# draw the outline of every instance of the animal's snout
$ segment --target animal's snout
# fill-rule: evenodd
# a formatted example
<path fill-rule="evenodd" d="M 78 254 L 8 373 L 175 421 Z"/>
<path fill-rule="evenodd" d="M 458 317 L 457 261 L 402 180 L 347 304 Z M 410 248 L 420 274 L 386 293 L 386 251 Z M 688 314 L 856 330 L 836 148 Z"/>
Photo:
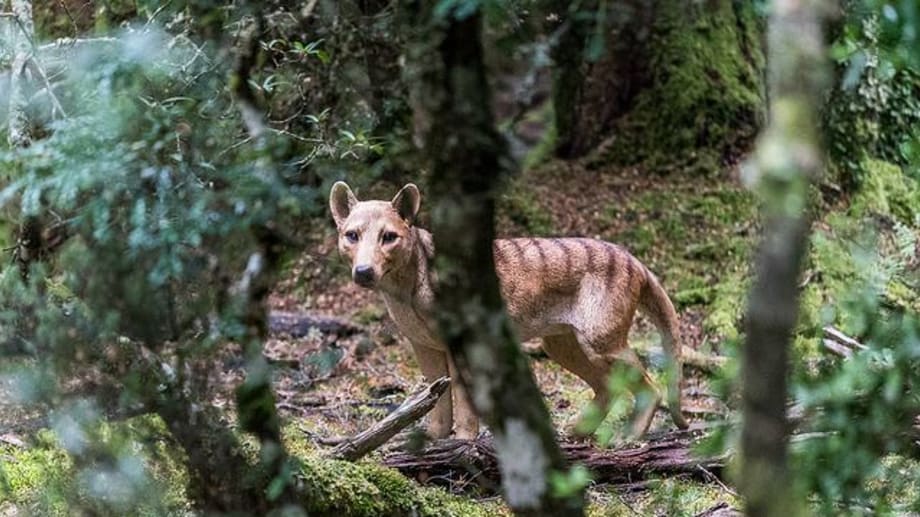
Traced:
<path fill-rule="evenodd" d="M 363 287 L 370 287 L 374 284 L 375 276 L 373 267 L 368 265 L 360 265 L 355 267 L 353 276 L 355 283 Z"/>

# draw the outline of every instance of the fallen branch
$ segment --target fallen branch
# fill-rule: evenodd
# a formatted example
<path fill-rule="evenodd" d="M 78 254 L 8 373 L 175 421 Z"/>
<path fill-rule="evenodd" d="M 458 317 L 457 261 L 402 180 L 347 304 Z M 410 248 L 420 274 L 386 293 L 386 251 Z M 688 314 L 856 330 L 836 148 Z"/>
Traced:
<path fill-rule="evenodd" d="M 726 502 L 722 502 L 706 510 L 695 515 L 694 517 L 728 517 L 741 516 L 744 514 L 733 508 Z"/>
<path fill-rule="evenodd" d="M 450 380 L 446 377 L 442 377 L 431 384 L 426 388 L 409 397 L 401 406 L 370 428 L 336 446 L 329 454 L 330 458 L 352 461 L 359 459 L 379 447 L 399 432 L 421 418 L 431 410 L 450 385 Z"/>
<path fill-rule="evenodd" d="M 708 480 L 707 474 L 720 472 L 726 461 L 726 456 L 696 456 L 692 451 L 692 447 L 704 433 L 701 429 L 682 431 L 672 431 L 650 436 L 647 441 L 615 449 L 603 449 L 587 443 L 562 443 L 561 448 L 567 464 L 580 463 L 591 471 L 596 482 L 615 484 L 630 483 L 653 476 L 682 474 Z M 481 486 L 499 486 L 499 473 L 496 455 L 491 438 L 480 438 L 472 441 L 458 440 L 441 440 L 416 453 L 400 451 L 389 454 L 383 459 L 383 464 L 422 481 L 435 480 L 462 485 L 475 482 Z"/>
<path fill-rule="evenodd" d="M 843 357 L 849 357 L 856 352 L 867 350 L 869 347 L 848 336 L 834 327 L 830 326 L 823 327 L 824 335 L 823 343 L 825 347 L 834 353 Z"/>
<path fill-rule="evenodd" d="M 683 347 L 681 353 L 681 359 L 684 365 L 696 368 L 705 372 L 716 372 L 722 369 L 729 359 L 722 356 L 705 354 L 688 347 Z"/>
<path fill-rule="evenodd" d="M 830 339 L 823 339 L 822 342 L 823 346 L 830 352 L 842 358 L 848 358 L 854 354 L 853 350 Z"/>

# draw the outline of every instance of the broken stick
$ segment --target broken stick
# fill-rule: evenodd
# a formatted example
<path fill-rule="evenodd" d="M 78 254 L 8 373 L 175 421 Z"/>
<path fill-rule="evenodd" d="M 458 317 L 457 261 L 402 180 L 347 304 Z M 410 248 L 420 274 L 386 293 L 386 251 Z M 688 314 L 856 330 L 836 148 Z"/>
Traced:
<path fill-rule="evenodd" d="M 441 377 L 424 389 L 412 395 L 398 408 L 368 429 L 336 446 L 329 454 L 330 458 L 352 461 L 356 461 L 382 445 L 399 432 L 424 416 L 433 408 L 440 397 L 449 387 L 450 381 L 449 377 Z"/>

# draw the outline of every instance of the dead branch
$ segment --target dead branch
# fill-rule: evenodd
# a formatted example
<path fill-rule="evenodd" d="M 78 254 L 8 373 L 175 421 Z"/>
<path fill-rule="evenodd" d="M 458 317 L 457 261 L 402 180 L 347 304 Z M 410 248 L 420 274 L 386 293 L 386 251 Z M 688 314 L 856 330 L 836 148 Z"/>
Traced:
<path fill-rule="evenodd" d="M 744 514 L 724 502 L 722 502 L 706 510 L 695 515 L 695 517 L 728 517 L 741 516 Z"/>
<path fill-rule="evenodd" d="M 854 353 L 867 350 L 869 347 L 848 336 L 835 327 L 829 326 L 823 327 L 824 337 L 822 341 L 824 347 L 830 352 L 842 358 L 850 358 Z"/>
<path fill-rule="evenodd" d="M 359 459 L 382 445 L 399 432 L 424 416 L 431 410 L 450 385 L 449 377 L 441 377 L 427 387 L 408 398 L 401 406 L 370 428 L 349 439 L 335 447 L 330 454 L 331 458 L 353 461 Z"/>
<path fill-rule="evenodd" d="M 849 348 L 834 341 L 830 339 L 823 339 L 822 341 L 823 345 L 827 350 L 836 355 L 843 358 L 848 358 L 853 355 L 853 351 Z"/>
<path fill-rule="evenodd" d="M 867 350 L 869 347 L 848 336 L 839 330 L 832 326 L 827 326 L 823 328 L 825 338 L 841 344 L 855 351 Z"/>
<path fill-rule="evenodd" d="M 719 371 L 724 367 L 728 360 L 727 358 L 722 356 L 705 354 L 688 347 L 682 347 L 681 356 L 682 363 L 686 366 L 692 367 L 707 372 L 715 372 Z"/>
<path fill-rule="evenodd" d="M 616 449 L 604 449 L 588 443 L 562 443 L 561 447 L 567 465 L 580 463 L 592 471 L 595 481 L 613 484 L 630 483 L 653 476 L 682 474 L 698 478 L 708 479 L 707 475 L 720 472 L 726 461 L 726 456 L 704 457 L 696 456 L 692 451 L 692 447 L 704 433 L 698 429 L 683 431 L 671 431 L 650 436 L 648 440 L 639 444 L 632 444 Z M 423 480 L 429 479 L 462 484 L 475 482 L 482 486 L 499 487 L 499 471 L 496 455 L 491 438 L 480 438 L 474 441 L 456 440 L 441 440 L 416 453 L 400 451 L 387 455 L 383 461 L 384 465 L 398 470 L 408 476 Z"/>

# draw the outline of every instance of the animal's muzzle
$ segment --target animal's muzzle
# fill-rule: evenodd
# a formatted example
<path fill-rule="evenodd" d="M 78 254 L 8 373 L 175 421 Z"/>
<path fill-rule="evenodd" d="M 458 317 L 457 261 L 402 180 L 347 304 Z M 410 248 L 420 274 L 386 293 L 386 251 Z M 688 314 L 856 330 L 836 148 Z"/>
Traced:
<path fill-rule="evenodd" d="M 353 275 L 355 283 L 363 287 L 372 287 L 375 281 L 375 276 L 373 267 L 364 265 L 355 267 Z"/>

